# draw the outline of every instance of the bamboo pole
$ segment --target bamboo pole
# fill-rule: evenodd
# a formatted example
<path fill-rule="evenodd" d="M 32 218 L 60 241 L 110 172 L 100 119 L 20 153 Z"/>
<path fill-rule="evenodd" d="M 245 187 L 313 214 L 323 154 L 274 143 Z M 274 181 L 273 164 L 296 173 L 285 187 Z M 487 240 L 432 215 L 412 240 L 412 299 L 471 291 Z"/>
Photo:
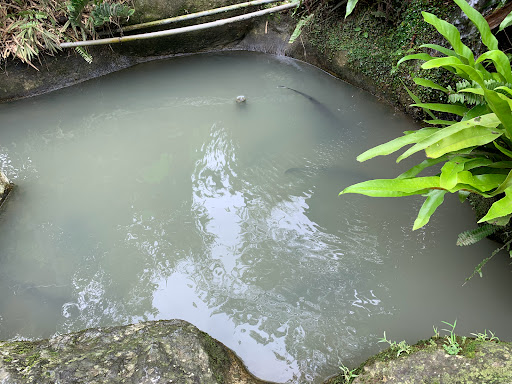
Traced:
<path fill-rule="evenodd" d="M 119 37 L 109 38 L 103 39 L 61 43 L 60 48 L 69 48 L 83 46 L 103 45 L 148 39 L 159 37 L 175 35 L 177 34 L 211 28 L 237 22 L 242 21 L 272 13 L 282 11 L 295 7 L 299 4 L 298 0 L 290 3 L 238 16 L 215 21 L 191 26 L 155 32 Z"/>
<path fill-rule="evenodd" d="M 116 29 L 115 32 L 127 32 L 135 30 L 140 29 L 158 26 L 165 25 L 173 23 L 216 14 L 233 10 L 245 8 L 253 6 L 282 1 L 280 0 L 255 0 L 247 2 L 231 5 L 213 9 L 199 12 L 175 17 L 158 20 L 124 27 Z"/>

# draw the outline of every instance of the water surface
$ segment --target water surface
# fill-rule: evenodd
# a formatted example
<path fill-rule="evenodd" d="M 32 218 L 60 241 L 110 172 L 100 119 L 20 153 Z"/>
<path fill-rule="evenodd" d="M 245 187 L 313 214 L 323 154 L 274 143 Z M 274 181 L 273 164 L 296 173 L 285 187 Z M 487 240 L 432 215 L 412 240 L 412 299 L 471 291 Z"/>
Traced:
<path fill-rule="evenodd" d="M 465 249 L 455 247 L 456 234 L 475 225 L 472 211 L 452 197 L 426 228 L 411 232 L 414 217 L 422 202 L 422 198 L 374 199 L 356 195 L 336 196 L 345 186 L 374 177 L 394 177 L 408 166 L 386 158 L 358 164 L 356 154 L 414 127 L 411 121 L 375 101 L 371 96 L 305 64 L 283 58 L 251 53 L 231 53 L 192 56 L 145 64 L 40 97 L 0 105 L 0 167 L 18 186 L 0 214 L 0 339 L 45 337 L 88 327 L 116 325 L 146 320 L 180 318 L 191 322 L 232 348 L 256 375 L 272 381 L 319 382 L 337 372 L 340 363 L 353 367 L 385 346 L 376 343 L 385 330 L 389 339 L 413 341 L 432 335 L 432 326 L 457 319 L 459 333 L 493 330 L 502 339 L 512 339 L 508 318 L 512 318 L 510 267 L 506 258 L 497 258 L 484 270 L 485 275 L 462 287 L 465 278 L 497 245 L 486 241 Z M 320 104 L 278 85 L 290 87 L 314 97 Z M 243 94 L 248 98 L 246 104 L 235 104 L 235 97 Z"/>

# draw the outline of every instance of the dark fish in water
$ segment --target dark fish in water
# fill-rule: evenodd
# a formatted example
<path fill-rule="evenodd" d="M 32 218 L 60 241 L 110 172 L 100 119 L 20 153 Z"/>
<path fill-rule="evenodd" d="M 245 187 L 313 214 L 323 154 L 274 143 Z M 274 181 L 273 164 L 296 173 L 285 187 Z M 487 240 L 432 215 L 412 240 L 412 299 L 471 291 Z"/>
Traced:
<path fill-rule="evenodd" d="M 285 86 L 280 85 L 276 87 L 279 88 L 284 88 L 290 90 L 303 96 L 309 100 L 322 114 L 325 118 L 326 117 L 333 122 L 338 123 L 339 123 L 339 121 L 338 117 L 333 114 L 329 108 L 315 98 L 307 94 L 302 92 Z"/>

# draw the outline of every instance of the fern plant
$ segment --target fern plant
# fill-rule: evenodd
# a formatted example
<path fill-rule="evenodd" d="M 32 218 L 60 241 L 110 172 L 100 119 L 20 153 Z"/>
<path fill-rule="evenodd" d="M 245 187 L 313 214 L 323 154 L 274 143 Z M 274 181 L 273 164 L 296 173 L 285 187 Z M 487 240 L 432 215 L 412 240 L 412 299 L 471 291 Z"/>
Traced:
<path fill-rule="evenodd" d="M 456 244 L 459 246 L 468 246 L 474 244 L 483 239 L 497 232 L 501 227 L 489 224 L 485 224 L 475 229 L 469 230 L 463 232 L 458 235 L 458 239 Z"/>
<path fill-rule="evenodd" d="M 414 222 L 413 230 L 419 229 L 428 223 L 432 215 L 443 202 L 446 193 L 458 193 L 463 199 L 471 192 L 486 198 L 497 199 L 478 222 L 499 226 L 507 225 L 512 215 L 512 87 L 512 70 L 509 59 L 498 47 L 498 41 L 492 34 L 488 24 L 481 14 L 474 9 L 464 0 L 453 0 L 476 26 L 480 33 L 483 43 L 489 50 L 478 57 L 462 42 L 456 27 L 428 12 L 422 12 L 425 21 L 435 27 L 451 44 L 452 50 L 432 43 L 421 46 L 438 51 L 443 57 L 433 57 L 426 53 L 418 53 L 401 58 L 397 65 L 409 60 L 423 60 L 422 69 L 442 68 L 461 77 L 456 92 L 424 78 L 414 78 L 415 84 L 451 94 L 453 104 L 416 102 L 415 106 L 425 109 L 432 115 L 435 111 L 455 115 L 452 121 L 434 119 L 425 121 L 432 126 L 415 131 L 405 132 L 403 136 L 369 150 L 358 156 L 357 161 L 365 161 L 381 155 L 388 155 L 410 145 L 398 158 L 397 163 L 421 151 L 425 151 L 426 159 L 394 179 L 384 179 L 370 180 L 347 187 L 339 194 L 354 193 L 378 197 L 395 197 L 415 195 L 422 195 L 426 198 Z M 491 227 L 485 228 L 458 241 L 463 242 L 483 236 Z M 427 176 L 418 176 L 424 171 L 435 165 L 441 165 L 441 171 Z M 491 258 L 487 258 L 474 270 L 481 274 L 481 267 Z M 510 247 L 510 240 L 505 246 Z"/>
<path fill-rule="evenodd" d="M 95 27 L 99 27 L 107 23 L 112 22 L 119 25 L 119 21 L 122 17 L 127 19 L 132 16 L 135 10 L 123 4 L 118 3 L 114 3 L 102 2 L 94 7 L 91 13 L 91 15 Z"/>
<path fill-rule="evenodd" d="M 465 79 L 460 80 L 462 81 L 456 82 L 455 87 L 455 91 L 451 86 L 447 86 L 448 94 L 448 102 L 454 104 L 461 103 L 459 104 L 478 105 L 485 105 L 486 103 L 485 99 L 482 95 L 473 93 L 465 92 L 465 89 L 475 88 L 479 88 L 479 85 L 474 81 L 469 81 Z M 498 81 L 494 79 L 484 80 L 486 88 L 490 90 L 496 90 L 501 93 L 506 94 L 501 91 L 502 87 L 512 88 L 512 84 L 502 81 Z"/>
<path fill-rule="evenodd" d="M 82 15 L 85 7 L 89 4 L 90 0 L 69 0 L 68 4 L 67 2 L 68 17 L 72 27 L 83 27 L 82 20 Z"/>
<path fill-rule="evenodd" d="M 512 83 L 512 71 L 507 55 L 498 49 L 497 39 L 493 36 L 485 19 L 464 0 L 454 0 L 480 31 L 483 43 L 490 49 L 476 60 L 472 51 L 462 43 L 456 27 L 427 12 L 422 12 L 425 21 L 433 25 L 452 45 L 453 49 L 448 49 L 438 45 L 427 44 L 422 47 L 438 50 L 445 57 L 433 57 L 426 53 L 413 54 L 402 58 L 397 65 L 408 60 L 417 59 L 425 61 L 422 69 L 443 68 L 454 73 L 472 85 L 457 92 L 482 96 L 486 104 L 473 106 L 463 104 L 417 103 L 413 105 L 435 112 L 449 113 L 461 117 L 450 122 L 443 121 L 444 128 L 430 127 L 407 133 L 403 136 L 369 150 L 358 156 L 358 161 L 365 161 L 377 156 L 390 154 L 412 144 L 397 160 L 398 162 L 420 151 L 425 151 L 427 159 L 396 178 L 371 180 L 347 187 L 339 194 L 356 193 L 371 196 L 394 197 L 414 195 L 425 195 L 426 199 L 413 225 L 413 231 L 427 224 L 431 216 L 443 202 L 446 193 L 475 193 L 487 198 L 502 197 L 493 204 L 485 216 L 479 221 L 499 225 L 507 224 L 512 214 L 512 89 L 506 86 L 499 86 L 494 89 L 488 88 L 489 81 Z M 440 173 L 432 176 L 418 176 L 422 171 L 436 164 L 443 164 Z M 428 79 L 415 79 L 416 83 L 433 89 L 450 91 Z M 491 72 L 483 65 L 490 61 L 497 71 Z M 436 126 L 441 120 L 434 119 L 427 122 Z"/>
<path fill-rule="evenodd" d="M 85 47 L 75 47 L 75 51 L 89 64 L 91 64 L 93 60 L 93 58 L 91 54 L 89 54 L 89 53 Z"/>
<path fill-rule="evenodd" d="M 74 33 L 74 39 L 79 40 L 81 35 L 82 40 L 86 40 L 88 34 L 95 37 L 95 29 L 107 23 L 111 22 L 119 24 L 121 18 L 128 18 L 136 11 L 123 4 L 119 3 L 110 3 L 106 1 L 96 0 L 69 0 L 67 4 L 68 16 L 68 21 L 61 30 L 64 31 L 71 25 Z M 90 64 L 94 60 L 85 48 L 77 47 L 76 50 L 81 57 Z M 83 14 L 88 5 L 92 5 L 92 9 L 84 24 L 83 20 Z"/>

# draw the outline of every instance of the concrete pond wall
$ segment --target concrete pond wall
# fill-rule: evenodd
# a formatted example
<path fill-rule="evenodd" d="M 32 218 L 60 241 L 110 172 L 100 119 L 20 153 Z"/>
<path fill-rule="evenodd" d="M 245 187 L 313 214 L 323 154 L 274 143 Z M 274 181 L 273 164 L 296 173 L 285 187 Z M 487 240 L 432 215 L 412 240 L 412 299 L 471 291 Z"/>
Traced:
<path fill-rule="evenodd" d="M 290 56 L 310 63 L 377 96 L 382 100 L 420 119 L 422 113 L 408 107 L 410 100 L 403 88 L 402 81 L 413 88 L 412 77 L 420 70 L 414 63 L 395 71 L 391 60 L 396 61 L 403 52 L 391 50 L 382 39 L 401 40 L 404 48 L 433 39 L 432 30 L 421 37 L 415 37 L 415 25 L 421 22 L 416 13 L 405 14 L 408 27 L 385 24 L 380 20 L 369 21 L 363 9 L 348 21 L 327 15 L 317 20 L 316 27 L 306 27 L 294 44 L 287 44 L 298 18 L 290 13 L 270 16 L 216 29 L 145 41 L 90 48 L 94 63 L 88 64 L 72 50 L 43 58 L 38 71 L 20 62 L 9 61 L 0 76 L 0 102 L 41 94 L 113 72 L 145 61 L 191 53 L 226 50 L 247 50 Z M 249 373 L 233 352 L 192 325 L 180 320 L 169 320 L 101 329 L 91 329 L 66 335 L 57 335 L 48 340 L 0 342 L 0 383 L 6 383 L 199 383 L 264 383 Z M 433 339 L 428 342 L 422 342 L 397 358 L 391 349 L 371 358 L 356 371 L 357 377 L 346 372 L 326 380 L 330 384 L 352 381 L 360 383 L 457 383 L 499 383 L 512 381 L 512 348 L 511 344 L 492 341 L 471 342 L 463 355 L 451 356 L 444 349 L 445 339 Z M 181 0 L 167 1 L 133 0 L 137 11 L 131 22 L 136 23 L 223 6 L 233 1 L 227 0 Z M 6 176 L 0 172 L 0 205 L 11 186 Z M 445 15 L 455 18 L 452 8 L 440 9 Z M 375 36 L 360 33 L 362 26 Z M 414 0 L 412 6 L 425 2 Z M 442 3 L 434 1 L 432 7 Z"/>

